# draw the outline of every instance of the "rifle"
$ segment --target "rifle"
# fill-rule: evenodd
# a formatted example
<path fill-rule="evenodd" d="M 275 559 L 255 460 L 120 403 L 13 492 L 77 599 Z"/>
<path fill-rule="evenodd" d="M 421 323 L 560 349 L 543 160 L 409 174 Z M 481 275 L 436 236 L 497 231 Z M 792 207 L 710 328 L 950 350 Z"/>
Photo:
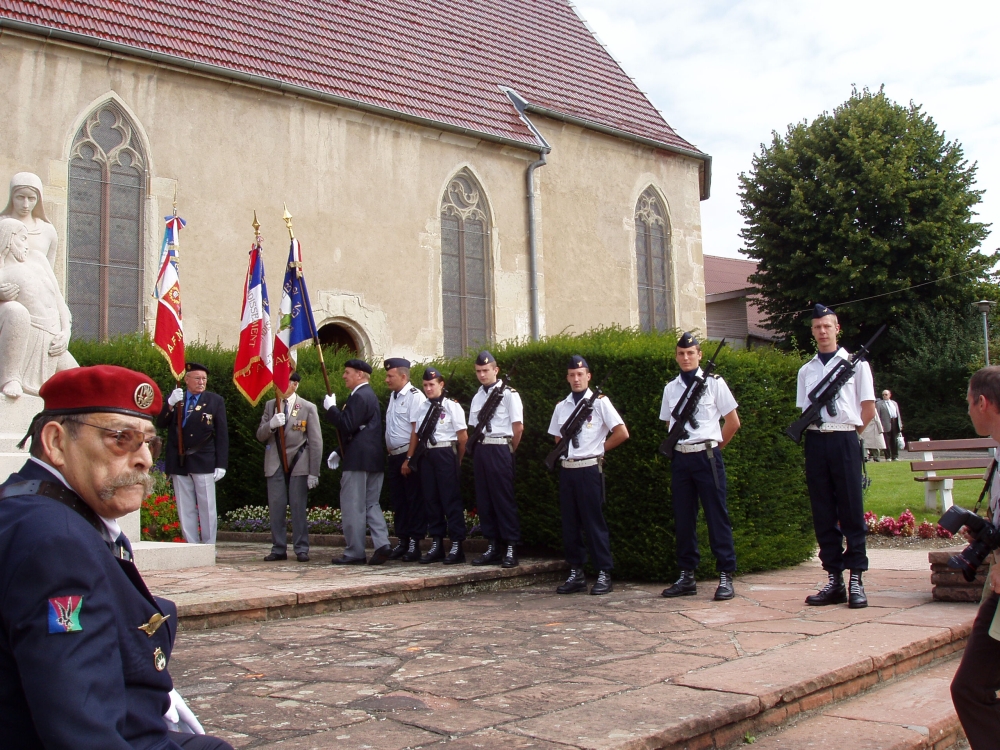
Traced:
<path fill-rule="evenodd" d="M 837 412 L 835 401 L 840 390 L 855 373 L 857 364 L 864 361 L 874 343 L 887 327 L 884 323 L 876 332 L 873 337 L 848 360 L 837 357 L 835 365 L 812 390 L 809 394 L 810 405 L 804 410 L 802 416 L 785 429 L 785 434 L 798 444 L 804 431 L 812 424 L 821 422 L 821 411 L 825 406 L 830 416 L 835 416 Z"/>
<path fill-rule="evenodd" d="M 454 369 L 445 384 L 441 398 L 437 403 L 432 402 L 417 432 L 417 443 L 413 453 L 409 459 L 410 468 L 416 470 L 419 461 L 428 448 L 428 444 L 435 446 L 437 442 L 434 436 L 443 406 L 444 398 L 448 395 L 447 385 L 454 373 Z"/>
<path fill-rule="evenodd" d="M 658 452 L 667 457 L 672 456 L 674 448 L 679 441 L 689 437 L 688 424 L 696 429 L 700 426 L 695 418 L 696 411 L 706 388 L 707 380 L 715 369 L 715 361 L 726 341 L 723 337 L 715 353 L 702 369 L 702 374 L 700 378 L 696 375 L 672 411 L 671 416 L 674 422 L 665 439 L 658 448 Z"/>
<path fill-rule="evenodd" d="M 501 378 L 499 387 L 493 389 L 479 413 L 477 423 L 467 441 L 465 455 L 471 457 L 477 445 L 483 440 L 486 432 L 492 432 L 491 421 L 504 396 L 505 392 L 509 387 L 512 372 L 506 374 Z"/>
<path fill-rule="evenodd" d="M 568 454 L 571 443 L 578 447 L 578 436 L 587 420 L 593 412 L 594 403 L 603 393 L 602 387 L 607 378 L 607 376 L 594 388 L 592 396 L 588 399 L 581 399 L 567 421 L 563 425 L 560 430 L 561 434 L 561 439 L 554 449 L 545 457 L 545 466 L 550 471 L 554 471 L 558 462 Z"/>

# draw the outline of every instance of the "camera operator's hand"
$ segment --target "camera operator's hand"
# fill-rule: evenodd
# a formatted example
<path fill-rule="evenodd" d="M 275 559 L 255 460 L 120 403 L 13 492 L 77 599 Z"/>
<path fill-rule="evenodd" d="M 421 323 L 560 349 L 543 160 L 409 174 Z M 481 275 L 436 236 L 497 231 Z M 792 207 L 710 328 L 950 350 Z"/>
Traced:
<path fill-rule="evenodd" d="M 976 541 L 976 536 L 971 533 L 967 526 L 963 526 L 958 532 L 965 538 L 966 542 L 970 544 Z"/>

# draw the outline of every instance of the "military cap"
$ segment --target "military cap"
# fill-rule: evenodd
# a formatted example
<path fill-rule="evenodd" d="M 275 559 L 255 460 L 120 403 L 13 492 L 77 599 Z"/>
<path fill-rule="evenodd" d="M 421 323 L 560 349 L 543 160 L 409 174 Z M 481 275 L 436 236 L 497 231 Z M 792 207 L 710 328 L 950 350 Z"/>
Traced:
<path fill-rule="evenodd" d="M 427 381 L 428 380 L 439 379 L 443 381 L 444 379 L 441 373 L 437 369 L 432 367 L 429 367 L 425 369 L 423 376 L 423 380 Z"/>
<path fill-rule="evenodd" d="M 400 367 L 405 368 L 411 367 L 411 363 L 409 360 L 402 358 L 389 358 L 384 360 L 384 369 L 387 370 Z"/>
<path fill-rule="evenodd" d="M 584 368 L 590 369 L 586 360 L 580 355 L 572 355 L 567 366 L 567 370 L 571 370 L 575 369 Z"/>
<path fill-rule="evenodd" d="M 689 348 L 698 346 L 699 342 L 691 332 L 684 332 L 677 343 L 676 348 Z"/>
<path fill-rule="evenodd" d="M 101 412 L 122 414 L 152 420 L 158 416 L 162 406 L 162 395 L 156 383 L 145 374 L 114 365 L 100 365 L 74 368 L 57 372 L 43 384 L 38 393 L 44 401 L 44 410 L 39 416 L 54 416 Z"/>
<path fill-rule="evenodd" d="M 189 373 L 191 372 L 200 371 L 205 372 L 207 376 L 209 373 L 208 368 L 201 364 L 193 362 L 187 362 L 185 365 L 185 372 Z"/>
<path fill-rule="evenodd" d="M 835 314 L 834 310 L 820 303 L 816 303 L 812 315 L 812 319 L 816 319 Z"/>
<path fill-rule="evenodd" d="M 289 382 L 301 382 L 301 376 L 298 371 L 293 371 L 289 376 Z"/>
<path fill-rule="evenodd" d="M 372 367 L 366 362 L 363 359 L 351 359 L 345 362 L 344 367 L 353 369 L 370 374 L 372 373 Z"/>
<path fill-rule="evenodd" d="M 482 350 L 478 355 L 475 364 L 481 366 L 489 364 L 496 364 L 496 360 L 494 356 L 487 350 Z"/>

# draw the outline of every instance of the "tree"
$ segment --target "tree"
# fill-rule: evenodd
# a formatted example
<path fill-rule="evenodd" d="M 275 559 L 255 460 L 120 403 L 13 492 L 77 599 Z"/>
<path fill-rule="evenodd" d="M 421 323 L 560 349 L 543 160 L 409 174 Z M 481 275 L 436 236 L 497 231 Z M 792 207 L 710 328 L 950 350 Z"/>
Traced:
<path fill-rule="evenodd" d="M 977 253 L 989 226 L 973 220 L 983 191 L 975 189 L 976 165 L 966 162 L 960 143 L 946 140 L 932 119 L 913 103 L 907 107 L 889 100 L 882 89 L 854 91 L 846 103 L 812 121 L 790 125 L 784 137 L 777 133 L 753 160 L 752 170 L 739 176 L 746 253 L 759 262 L 752 282 L 759 287 L 760 303 L 768 327 L 786 334 L 791 345 L 810 349 L 808 325 L 811 307 L 815 302 L 839 306 L 844 345 L 855 348 L 883 322 L 893 327 L 922 310 L 965 306 L 974 301 L 978 283 L 990 280 L 997 253 Z M 891 335 L 878 343 L 877 357 L 885 362 L 904 346 L 898 336 Z"/>

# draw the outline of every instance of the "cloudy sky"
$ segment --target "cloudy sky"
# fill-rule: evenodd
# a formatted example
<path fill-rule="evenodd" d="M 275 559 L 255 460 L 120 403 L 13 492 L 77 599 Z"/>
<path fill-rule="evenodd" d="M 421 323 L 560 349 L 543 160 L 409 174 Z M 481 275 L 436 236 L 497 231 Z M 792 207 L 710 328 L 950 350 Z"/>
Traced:
<path fill-rule="evenodd" d="M 979 208 L 980 220 L 995 224 L 983 248 L 991 250 L 1000 245 L 1000 31 L 996 30 L 1000 12 L 996 2 L 958 0 L 945 4 L 922 1 L 850 0 L 824 4 L 769 0 L 576 0 L 578 11 L 679 134 L 714 157 L 711 199 L 702 203 L 704 250 L 709 254 L 737 257 L 741 246 L 737 175 L 751 167 L 751 159 L 774 130 L 784 133 L 787 125 L 831 110 L 850 96 L 852 84 L 874 90 L 884 84 L 887 95 L 899 103 L 919 103 L 950 139 L 961 142 L 967 158 L 978 163 L 978 187 L 987 191 Z"/>

